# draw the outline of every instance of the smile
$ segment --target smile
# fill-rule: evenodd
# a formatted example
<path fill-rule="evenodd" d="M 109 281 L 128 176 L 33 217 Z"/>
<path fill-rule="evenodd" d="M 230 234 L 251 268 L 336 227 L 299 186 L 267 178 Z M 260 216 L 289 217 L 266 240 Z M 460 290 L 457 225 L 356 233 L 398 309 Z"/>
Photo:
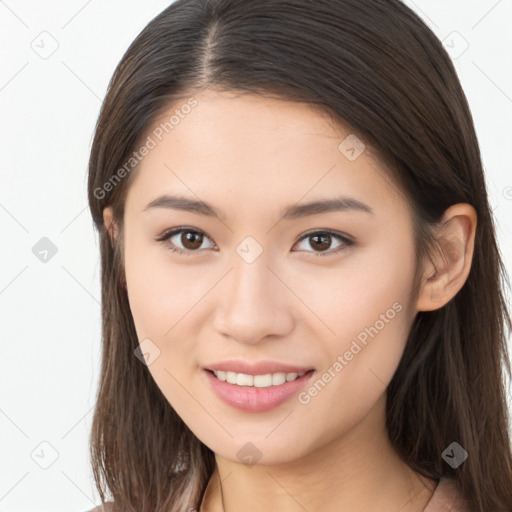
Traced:
<path fill-rule="evenodd" d="M 279 406 L 298 394 L 310 381 L 316 372 L 312 370 L 300 373 L 285 373 L 281 372 L 259 375 L 252 375 L 223 371 L 215 371 L 204 369 L 203 373 L 211 390 L 224 403 L 234 408 L 249 412 L 264 412 Z"/>

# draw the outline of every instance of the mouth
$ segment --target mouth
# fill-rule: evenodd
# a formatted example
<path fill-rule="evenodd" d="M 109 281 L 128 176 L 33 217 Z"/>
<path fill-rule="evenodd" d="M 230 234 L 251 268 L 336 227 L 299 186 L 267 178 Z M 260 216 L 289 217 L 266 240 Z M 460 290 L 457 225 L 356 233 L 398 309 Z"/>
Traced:
<path fill-rule="evenodd" d="M 273 409 L 290 400 L 304 389 L 312 379 L 315 373 L 314 369 L 297 372 L 279 372 L 253 375 L 221 370 L 203 369 L 203 374 L 206 379 L 206 383 L 216 396 L 225 404 L 233 408 L 247 412 L 260 413 Z"/>
<path fill-rule="evenodd" d="M 315 371 L 314 369 L 298 372 L 279 372 L 256 375 L 226 371 L 205 369 L 220 381 L 235 385 L 242 387 L 248 387 L 265 388 L 279 386 L 299 379 Z"/>

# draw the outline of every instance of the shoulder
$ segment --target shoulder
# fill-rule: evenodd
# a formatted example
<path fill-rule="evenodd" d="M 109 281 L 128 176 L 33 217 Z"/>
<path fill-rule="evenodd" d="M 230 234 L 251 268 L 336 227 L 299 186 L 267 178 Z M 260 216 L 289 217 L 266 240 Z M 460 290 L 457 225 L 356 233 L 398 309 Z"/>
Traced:
<path fill-rule="evenodd" d="M 467 502 L 462 496 L 459 489 L 458 484 L 455 480 L 447 478 L 441 478 L 433 494 L 424 511 L 425 512 L 471 512 Z"/>

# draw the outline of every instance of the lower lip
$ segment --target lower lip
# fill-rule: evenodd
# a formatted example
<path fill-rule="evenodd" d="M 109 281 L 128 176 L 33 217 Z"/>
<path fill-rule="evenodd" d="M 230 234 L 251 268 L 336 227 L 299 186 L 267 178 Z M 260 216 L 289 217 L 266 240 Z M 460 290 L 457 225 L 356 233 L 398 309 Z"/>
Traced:
<path fill-rule="evenodd" d="M 240 386 L 219 380 L 210 370 L 203 370 L 209 382 L 217 396 L 224 402 L 232 407 L 246 411 L 255 412 L 263 412 L 275 408 L 297 394 L 307 383 L 315 372 L 310 371 L 293 381 L 286 382 L 280 385 L 275 385 L 264 388 L 245 386 Z"/>

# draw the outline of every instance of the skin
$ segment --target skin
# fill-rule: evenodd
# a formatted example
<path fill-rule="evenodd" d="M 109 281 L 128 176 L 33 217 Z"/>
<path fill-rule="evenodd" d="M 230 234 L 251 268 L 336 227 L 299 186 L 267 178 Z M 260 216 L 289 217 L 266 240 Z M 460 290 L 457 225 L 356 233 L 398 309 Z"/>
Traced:
<path fill-rule="evenodd" d="M 468 275 L 473 254 L 476 214 L 469 204 L 453 205 L 444 215 L 438 255 L 426 265 L 419 297 L 411 294 L 415 267 L 411 213 L 408 202 L 368 150 L 351 162 L 337 147 L 351 132 L 308 104 L 209 90 L 194 96 L 199 104 L 142 161 L 127 194 L 123 238 L 127 293 L 139 341 L 149 339 L 161 352 L 148 368 L 162 392 L 195 435 L 215 452 L 217 465 L 200 508 L 201 512 L 279 510 L 285 512 L 321 511 L 423 511 L 437 484 L 419 475 L 402 462 L 391 447 L 385 427 L 386 388 L 398 366 L 415 313 L 442 307 L 460 290 Z M 256 413 L 241 411 L 221 402 L 206 383 L 202 368 L 212 362 L 233 358 L 255 361 L 266 359 L 315 368 L 317 377 L 327 371 L 364 328 L 371 326 L 397 302 L 403 307 L 307 405 L 294 398 L 268 412 Z M 341 196 L 355 198 L 372 207 L 374 214 L 356 211 L 322 213 L 291 220 L 279 219 L 285 206 Z M 144 209 L 152 200 L 167 192 L 205 201 L 223 213 L 218 218 L 165 208 Z M 329 229 L 353 237 L 357 243 L 336 254 L 332 252 L 344 242 L 333 237 L 324 257 L 313 238 L 303 238 L 304 233 Z M 196 249 L 179 234 L 164 242 L 154 241 L 166 231 L 183 226 L 204 232 L 203 244 Z M 264 249 L 260 256 L 249 265 L 235 249 L 249 235 Z M 243 464 L 236 454 L 249 441 L 257 447 L 262 457 L 252 466 Z M 104 210 L 104 222 L 112 237 L 118 236 L 111 206 Z M 171 252 L 172 243 L 179 248 L 190 247 L 188 256 Z M 164 117 L 169 118 L 176 105 Z"/>

